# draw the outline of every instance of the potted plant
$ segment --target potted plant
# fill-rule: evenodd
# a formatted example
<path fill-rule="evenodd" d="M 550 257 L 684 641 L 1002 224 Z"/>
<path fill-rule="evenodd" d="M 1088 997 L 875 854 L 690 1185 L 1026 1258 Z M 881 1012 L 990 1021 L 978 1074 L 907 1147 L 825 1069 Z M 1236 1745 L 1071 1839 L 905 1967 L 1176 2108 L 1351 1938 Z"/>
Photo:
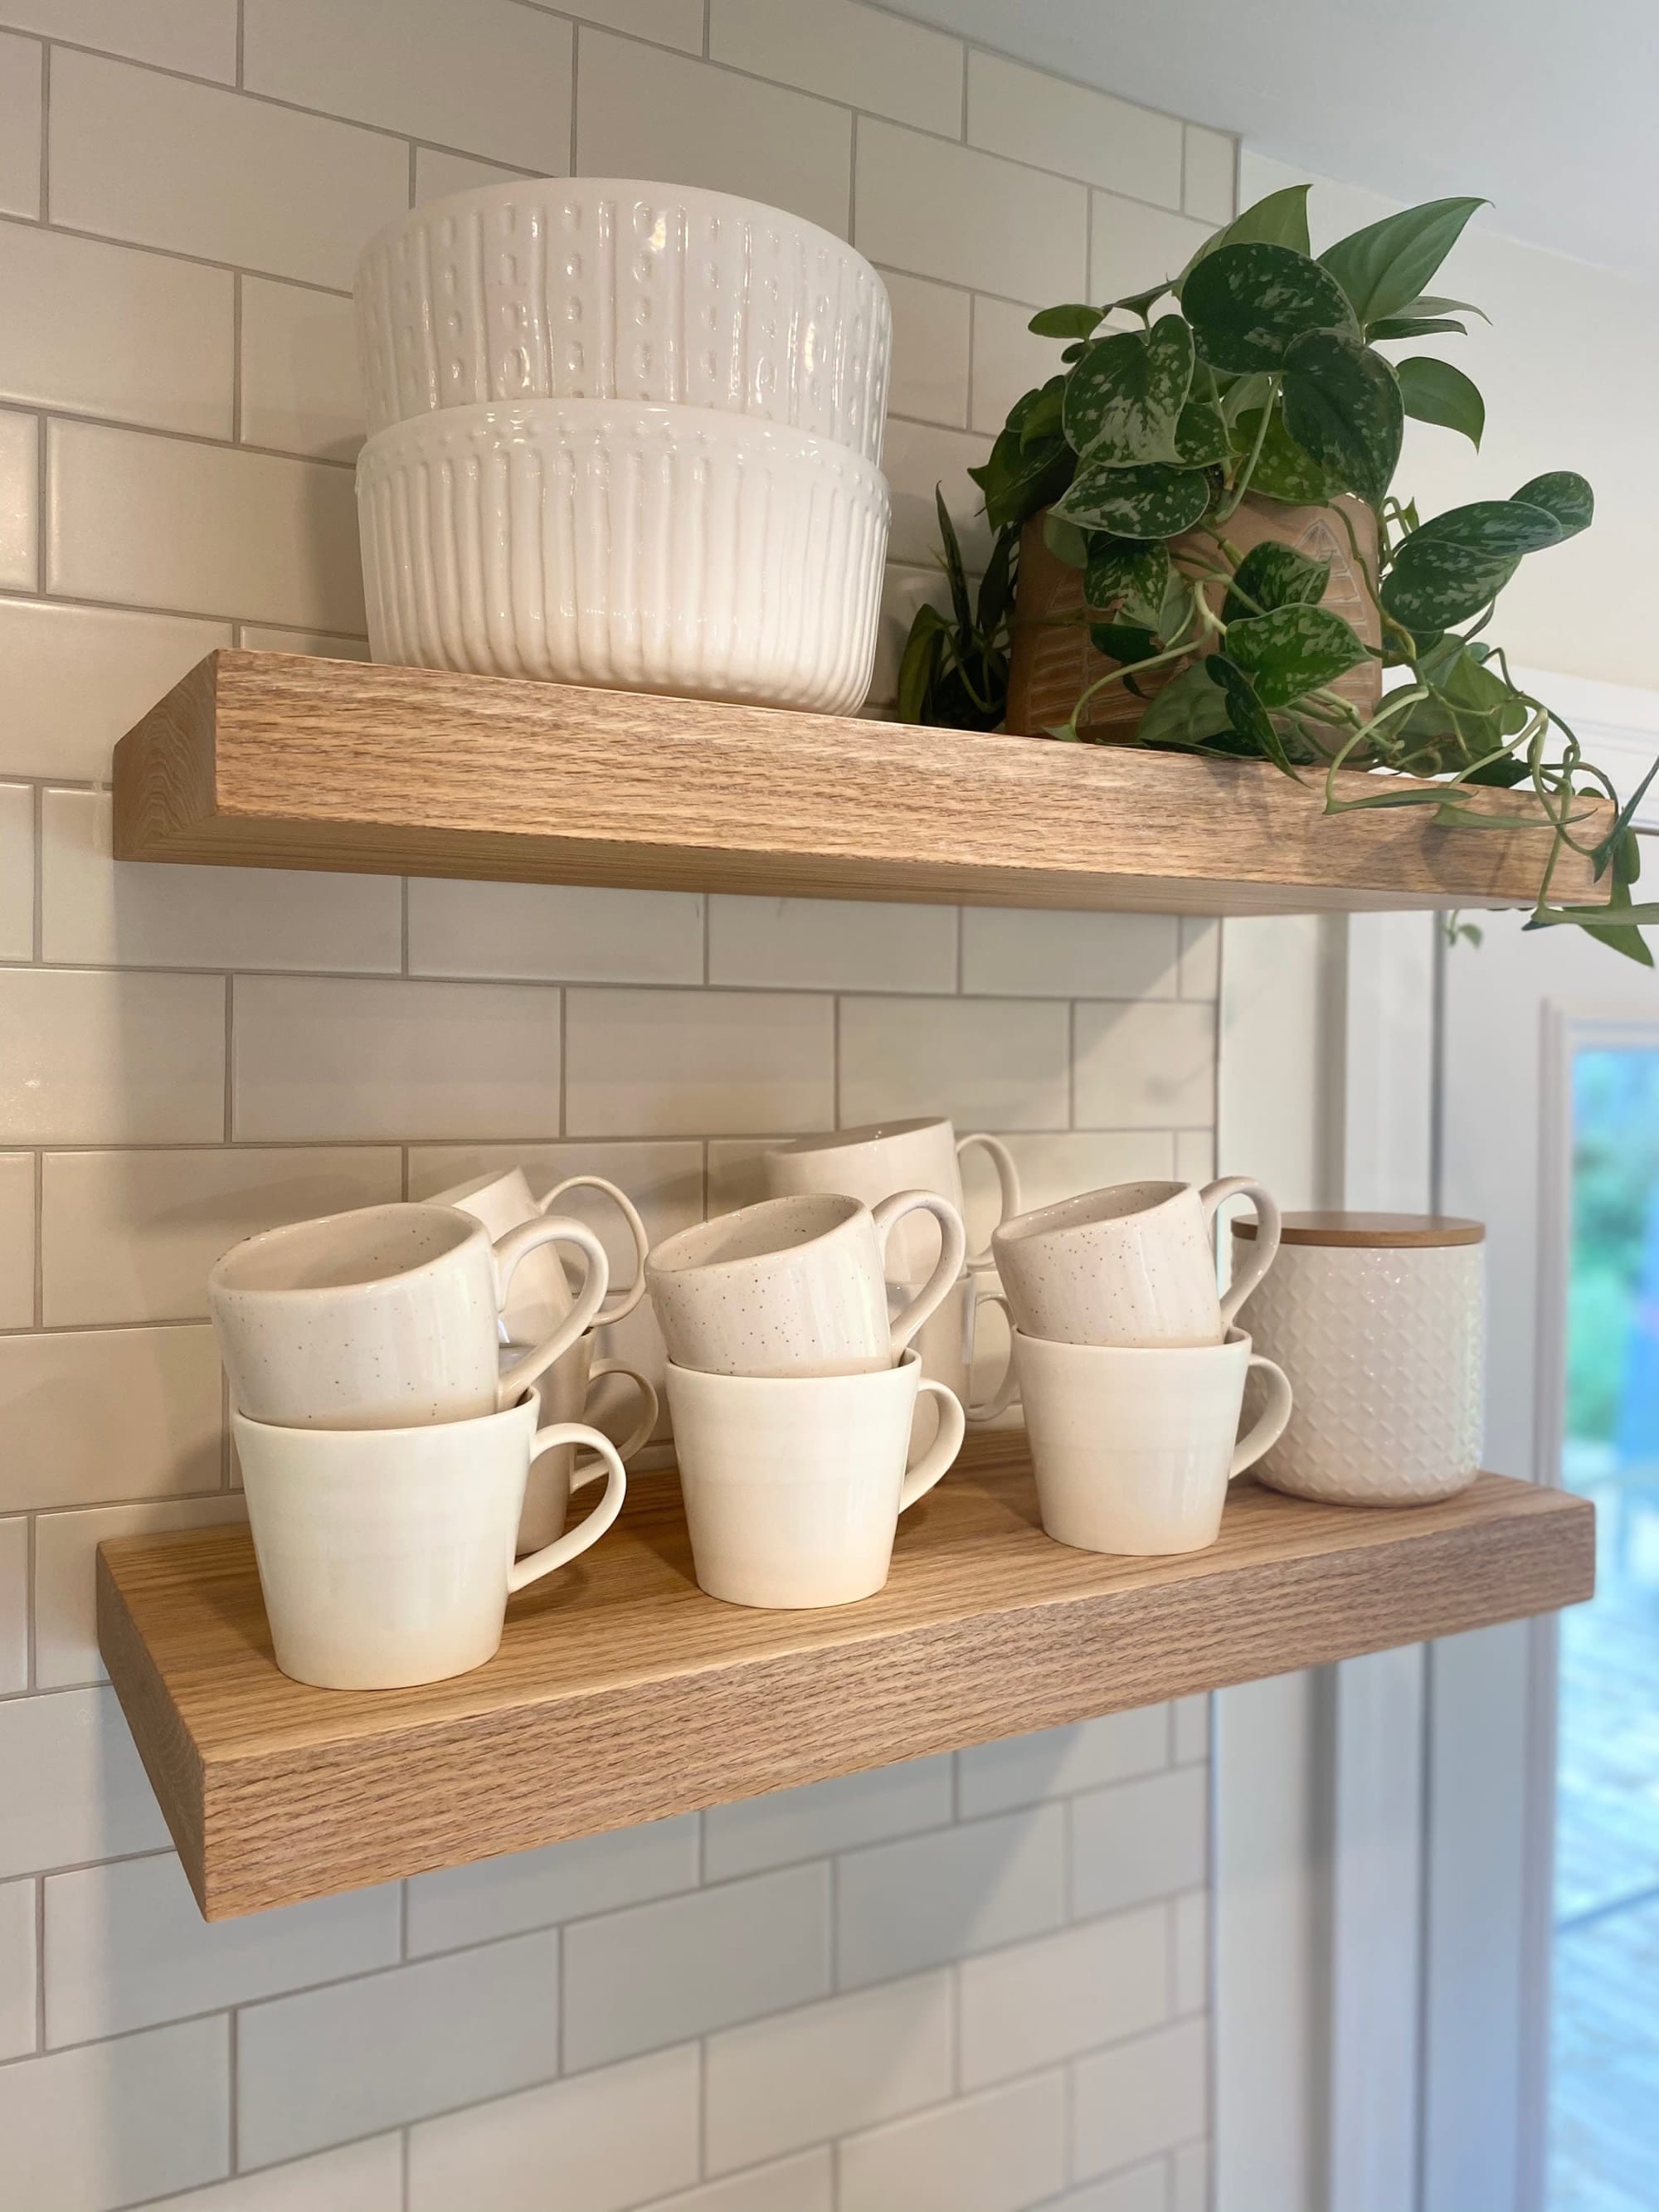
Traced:
<path fill-rule="evenodd" d="M 1633 814 L 1656 770 L 1624 804 L 1559 716 L 1514 680 L 1503 652 L 1483 635 L 1497 597 L 1522 560 L 1588 527 L 1594 498 L 1583 477 L 1564 471 L 1427 520 L 1391 489 L 1407 415 L 1481 439 L 1485 406 L 1471 380 L 1438 358 L 1382 351 L 1422 336 L 1464 331 L 1468 305 L 1425 289 L 1480 201 L 1448 198 L 1401 212 L 1312 254 L 1304 185 L 1270 194 L 1206 241 L 1177 276 L 1122 301 L 1043 309 L 1030 327 L 1064 343 L 1058 373 L 1016 402 L 985 465 L 974 471 L 994 538 L 984 578 L 972 588 L 942 498 L 938 503 L 952 614 L 924 605 L 914 621 L 902 665 L 898 703 L 904 719 L 1092 742 L 1113 740 L 1224 757 L 1266 759 L 1292 777 L 1322 776 L 1327 811 L 1426 804 L 1439 823 L 1553 829 L 1530 927 L 1575 922 L 1626 956 L 1652 964 L 1638 926 L 1659 916 L 1630 896 L 1639 867 Z M 1552 905 L 1550 879 L 1564 847 L 1590 854 L 1611 905 Z M 1514 811 L 1495 815 L 1459 805 L 1462 786 L 1528 787 Z M 1342 769 L 1368 769 L 1429 781 L 1356 792 Z"/>

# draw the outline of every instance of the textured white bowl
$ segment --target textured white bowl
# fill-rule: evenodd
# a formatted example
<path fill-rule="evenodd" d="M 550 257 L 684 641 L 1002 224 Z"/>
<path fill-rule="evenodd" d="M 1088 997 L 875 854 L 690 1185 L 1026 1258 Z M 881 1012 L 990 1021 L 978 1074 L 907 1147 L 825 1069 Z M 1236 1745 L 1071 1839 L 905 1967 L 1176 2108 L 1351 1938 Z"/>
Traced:
<path fill-rule="evenodd" d="M 378 661 L 847 713 L 860 706 L 871 680 L 890 507 L 880 471 L 847 448 L 754 418 L 684 408 L 599 401 L 536 401 L 444 410 L 397 425 L 370 440 L 358 461 L 357 484 L 370 645 Z"/>
<path fill-rule="evenodd" d="M 455 194 L 403 217 L 371 241 L 360 263 L 356 292 L 369 431 L 426 412 L 492 400 L 557 398 L 638 400 L 748 414 L 842 442 L 872 462 L 879 459 L 890 343 L 890 307 L 883 283 L 863 257 L 832 234 L 769 206 L 712 191 L 619 179 L 530 179 Z"/>

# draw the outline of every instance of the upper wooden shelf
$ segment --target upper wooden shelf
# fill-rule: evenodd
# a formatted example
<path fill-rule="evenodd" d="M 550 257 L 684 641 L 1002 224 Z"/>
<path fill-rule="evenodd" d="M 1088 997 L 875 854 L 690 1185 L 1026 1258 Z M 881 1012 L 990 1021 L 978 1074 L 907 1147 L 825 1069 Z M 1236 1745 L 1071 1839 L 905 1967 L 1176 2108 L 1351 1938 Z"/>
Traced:
<path fill-rule="evenodd" d="M 1133 1561 L 1066 1549 L 1042 1534 L 1023 1434 L 1006 1431 L 974 1438 L 960 1465 L 901 1522 L 890 1584 L 871 1601 L 820 1613 L 754 1612 L 712 1601 L 696 1588 L 675 1478 L 639 1477 L 615 1530 L 571 1567 L 512 1601 L 502 1648 L 486 1668 L 431 1687 L 376 1693 L 323 1692 L 295 1684 L 276 1670 L 248 1532 L 240 1527 L 103 1545 L 97 1573 L 100 1646 L 200 1905 L 213 1920 L 1482 1626 L 1587 1599 L 1594 1587 L 1594 1510 L 1582 1498 L 1488 1475 L 1444 1504 L 1398 1511 L 1327 1507 L 1236 1485 L 1216 1547 L 1184 1557 Z"/>
<path fill-rule="evenodd" d="M 115 755 L 115 852 L 118 858 L 732 892 L 1081 908 L 1223 914 L 1530 904 L 1548 848 L 1545 831 L 1436 830 L 1417 808 L 1327 817 L 1319 789 L 1298 787 L 1270 766 L 1081 745 L 289 655 L 220 650 L 199 665 L 120 742 Z M 1567 900 L 1595 896 L 1585 864 L 1565 855 L 1552 888 Z M 1470 792 L 1467 803 L 1502 815 L 1516 811 L 1512 793 Z"/>

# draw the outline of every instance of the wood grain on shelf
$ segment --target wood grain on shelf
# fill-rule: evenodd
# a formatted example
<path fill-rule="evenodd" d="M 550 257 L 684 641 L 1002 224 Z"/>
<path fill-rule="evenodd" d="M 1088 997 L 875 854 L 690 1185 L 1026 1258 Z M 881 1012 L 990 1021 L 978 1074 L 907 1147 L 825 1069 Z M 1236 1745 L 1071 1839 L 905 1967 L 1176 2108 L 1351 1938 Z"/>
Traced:
<path fill-rule="evenodd" d="M 1547 851 L 1547 832 L 1432 828 L 1426 808 L 1325 816 L 1321 789 L 1296 784 L 1272 767 L 594 690 L 242 651 L 217 651 L 185 678 L 118 745 L 115 760 L 115 852 L 119 858 L 768 894 L 1198 914 L 1530 904 Z M 1595 896 L 1586 863 L 1564 854 L 1552 888 L 1564 900 Z M 1508 817 L 1522 804 L 1511 792 L 1470 791 L 1466 805 Z"/>
<path fill-rule="evenodd" d="M 754 1612 L 710 1601 L 696 1589 L 674 1478 L 639 1478 L 616 1530 L 569 1569 L 514 1599 L 501 1651 L 485 1668 L 429 1687 L 379 1693 L 322 1692 L 292 1683 L 275 1668 L 249 1535 L 242 1527 L 101 1546 L 97 1572 L 100 1648 L 201 1905 L 215 1919 L 588 1833 L 1553 1608 L 1592 1594 L 1593 1509 L 1577 1498 L 1490 1476 L 1445 1504 L 1407 1510 L 1333 1508 L 1237 1485 L 1216 1547 L 1186 1557 L 1133 1561 L 1069 1550 L 1042 1534 L 1023 1436 L 1011 1431 L 975 1438 L 957 1468 L 902 1521 L 888 1588 L 860 1605 L 816 1613 Z"/>

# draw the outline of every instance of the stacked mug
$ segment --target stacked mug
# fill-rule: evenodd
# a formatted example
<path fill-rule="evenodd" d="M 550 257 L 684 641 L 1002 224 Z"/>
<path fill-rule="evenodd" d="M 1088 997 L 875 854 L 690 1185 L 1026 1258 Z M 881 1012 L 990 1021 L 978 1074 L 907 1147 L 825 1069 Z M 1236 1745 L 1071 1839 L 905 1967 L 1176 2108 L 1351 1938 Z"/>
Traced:
<path fill-rule="evenodd" d="M 933 1190 L 890 1194 L 872 1209 L 854 1195 L 814 1191 L 769 1199 L 678 1233 L 653 1249 L 647 1266 L 648 1288 L 667 1350 L 666 1385 L 696 1581 L 708 1595 L 740 1605 L 787 1609 L 841 1605 L 870 1596 L 886 1583 L 898 1516 L 931 1489 L 957 1458 L 966 1428 L 960 1399 L 946 1384 L 924 1376 L 914 1340 L 959 1279 L 966 1245 L 959 1208 Z M 941 1250 L 926 1281 L 892 1311 L 888 1277 L 896 1237 L 920 1212 L 938 1223 Z M 907 1472 L 907 1455 L 918 1397 L 937 1401 L 939 1427 L 930 1448 Z"/>
<path fill-rule="evenodd" d="M 1006 1146 L 992 1135 L 976 1132 L 957 1137 L 950 1120 L 928 1116 L 805 1137 L 769 1149 L 762 1157 L 762 1172 L 767 1191 L 774 1197 L 827 1193 L 854 1196 L 873 1209 L 893 1194 L 925 1188 L 946 1199 L 958 1216 L 965 1212 L 960 1161 L 973 1150 L 983 1152 L 996 1173 L 1000 1220 L 1018 1213 L 1022 1197 L 1016 1165 Z M 966 1255 L 956 1279 L 915 1336 L 923 1376 L 945 1383 L 974 1422 L 988 1420 L 1001 1411 L 1012 1394 L 1009 1382 L 982 1406 L 969 1403 L 978 1312 L 984 1304 L 999 1302 L 977 1287 L 975 1273 L 992 1266 L 990 1248 Z M 923 1212 L 897 1224 L 889 1245 L 890 1302 L 895 1313 L 911 1302 L 929 1279 L 942 1245 L 941 1234 Z M 919 1420 L 915 1449 L 927 1448 L 926 1420 Z"/>
<path fill-rule="evenodd" d="M 1258 1356 L 1234 1317 L 1272 1265 L 1279 1241 L 1279 1212 L 1270 1194 L 1250 1178 L 1231 1177 L 1200 1188 L 1179 1182 L 1139 1182 L 1087 1193 L 1003 1222 L 992 1240 L 1013 1332 L 1013 1369 L 1024 1412 L 1044 1530 L 1058 1541 L 1086 1550 L 1142 1557 L 1196 1551 L 1216 1540 L 1229 1482 L 1273 1447 L 1291 1418 L 1291 1389 L 1281 1368 Z M 1212 1233 L 1218 1206 L 1234 1196 L 1249 1196 L 1257 1213 L 1257 1236 L 1224 1297 L 1218 1293 Z M 1259 1376 L 1263 1409 L 1246 1436 L 1237 1436 L 1248 1375 Z"/>
<path fill-rule="evenodd" d="M 383 1689 L 437 1680 L 483 1664 L 498 1648 L 508 1594 L 566 1565 L 614 1523 L 626 1491 L 623 1457 L 607 1436 L 574 1419 L 540 1425 L 534 1383 L 570 1356 L 600 1314 L 610 1282 L 605 1246 L 583 1222 L 537 1212 L 494 1238 L 481 1219 L 451 1205 L 400 1203 L 370 1207 L 271 1230 L 232 1248 L 210 1273 L 209 1307 L 231 1387 L 234 1431 L 277 1666 L 294 1679 L 331 1689 Z M 516 1540 L 532 1462 L 588 1450 L 607 1478 L 601 1502 L 574 1530 L 514 1561 Z M 502 1324 L 518 1273 L 533 1256 L 569 1248 L 582 1263 L 582 1280 L 528 1347 L 501 1356 Z"/>
<path fill-rule="evenodd" d="M 517 179 L 434 201 L 392 223 L 363 252 L 355 289 L 369 437 L 357 466 L 357 488 L 369 636 L 375 660 L 850 714 L 869 689 L 890 510 L 879 465 L 890 339 L 888 296 L 873 268 L 839 237 L 782 211 L 719 192 L 629 179 Z"/>

